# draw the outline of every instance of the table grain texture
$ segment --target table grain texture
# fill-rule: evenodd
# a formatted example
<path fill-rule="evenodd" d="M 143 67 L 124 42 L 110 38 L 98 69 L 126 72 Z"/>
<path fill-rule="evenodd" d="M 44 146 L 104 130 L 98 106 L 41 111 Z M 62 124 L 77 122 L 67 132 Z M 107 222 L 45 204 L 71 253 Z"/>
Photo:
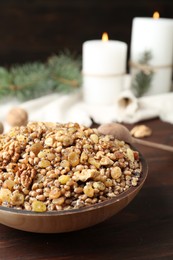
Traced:
<path fill-rule="evenodd" d="M 124 209 L 119 213 L 106 221 L 93 227 L 75 232 L 58 234 L 44 234 L 32 233 L 16 230 L 0 224 L 0 260 L 16 260 L 20 259 L 25 260 L 40 259 L 44 260 L 49 259 L 67 260 L 74 259 L 86 260 L 93 259 L 97 260 L 118 259 L 122 260 L 127 259 L 140 260 L 173 259 L 173 154 L 169 152 L 158 150 L 140 145 L 135 145 L 142 153 L 148 162 L 149 170 L 148 177 L 142 189 L 134 200 Z M 145 139 L 153 141 L 173 146 L 173 125 L 162 122 L 158 119 L 143 122 L 152 128 L 153 132 L 152 136 Z M 132 125 L 125 125 L 130 129 L 134 126 Z"/>

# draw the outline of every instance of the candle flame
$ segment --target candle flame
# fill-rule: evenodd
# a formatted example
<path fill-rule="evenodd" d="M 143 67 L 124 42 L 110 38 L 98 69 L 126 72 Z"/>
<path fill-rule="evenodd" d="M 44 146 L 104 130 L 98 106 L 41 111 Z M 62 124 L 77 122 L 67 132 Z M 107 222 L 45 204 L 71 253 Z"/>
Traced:
<path fill-rule="evenodd" d="M 102 36 L 102 41 L 108 41 L 108 35 L 105 31 Z"/>
<path fill-rule="evenodd" d="M 159 19 L 160 15 L 159 12 L 154 12 L 153 17 L 155 19 Z"/>

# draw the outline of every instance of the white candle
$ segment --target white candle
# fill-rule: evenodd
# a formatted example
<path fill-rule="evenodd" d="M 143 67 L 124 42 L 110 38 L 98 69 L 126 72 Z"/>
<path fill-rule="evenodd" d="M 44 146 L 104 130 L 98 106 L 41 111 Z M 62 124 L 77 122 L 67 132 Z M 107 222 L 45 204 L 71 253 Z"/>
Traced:
<path fill-rule="evenodd" d="M 152 18 L 134 18 L 132 26 L 132 34 L 131 43 L 130 60 L 132 65 L 131 69 L 132 79 L 133 84 L 137 74 L 141 72 L 138 66 L 140 62 L 139 61 L 142 56 L 146 51 L 151 53 L 151 59 L 148 64 L 150 66 L 146 69 L 150 69 L 149 70 L 148 74 L 152 69 L 153 73 L 152 78 L 150 84 L 150 86 L 145 95 L 159 94 L 160 93 L 169 92 L 171 88 L 172 80 L 173 49 L 173 20 L 160 18 L 156 19 Z"/>
<path fill-rule="evenodd" d="M 85 102 L 89 104 L 106 105 L 110 105 L 114 103 L 118 95 L 121 91 L 123 87 L 123 78 L 126 71 L 127 46 L 127 44 L 123 42 L 111 40 L 93 40 L 89 41 L 86 41 L 83 45 L 83 94 Z"/>

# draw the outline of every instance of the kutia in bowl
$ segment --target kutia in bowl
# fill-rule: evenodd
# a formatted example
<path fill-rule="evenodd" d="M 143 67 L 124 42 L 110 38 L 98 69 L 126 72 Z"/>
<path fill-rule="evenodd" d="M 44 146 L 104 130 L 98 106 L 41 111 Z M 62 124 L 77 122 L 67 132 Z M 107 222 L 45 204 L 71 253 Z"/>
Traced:
<path fill-rule="evenodd" d="M 61 124 L 55 123 L 31 122 L 27 126 L 13 127 L 8 133 L 0 135 L 0 223 L 15 228 L 27 231 L 45 233 L 54 233 L 67 232 L 77 230 L 91 226 L 101 222 L 115 214 L 125 207 L 136 195 L 142 187 L 147 176 L 147 165 L 141 154 L 134 148 L 122 140 L 115 139 L 112 135 L 103 135 L 95 128 L 90 128 L 74 123 Z"/>

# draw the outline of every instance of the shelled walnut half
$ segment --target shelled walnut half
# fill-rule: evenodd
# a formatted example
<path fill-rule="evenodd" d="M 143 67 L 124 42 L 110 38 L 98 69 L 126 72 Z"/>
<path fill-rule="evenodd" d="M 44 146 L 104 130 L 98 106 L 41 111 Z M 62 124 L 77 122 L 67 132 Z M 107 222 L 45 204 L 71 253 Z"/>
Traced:
<path fill-rule="evenodd" d="M 151 128 L 147 127 L 149 126 L 143 125 L 138 125 L 134 127 L 133 127 L 130 132 L 131 135 L 137 138 L 141 138 L 149 136 L 151 136 L 152 132 Z"/>

